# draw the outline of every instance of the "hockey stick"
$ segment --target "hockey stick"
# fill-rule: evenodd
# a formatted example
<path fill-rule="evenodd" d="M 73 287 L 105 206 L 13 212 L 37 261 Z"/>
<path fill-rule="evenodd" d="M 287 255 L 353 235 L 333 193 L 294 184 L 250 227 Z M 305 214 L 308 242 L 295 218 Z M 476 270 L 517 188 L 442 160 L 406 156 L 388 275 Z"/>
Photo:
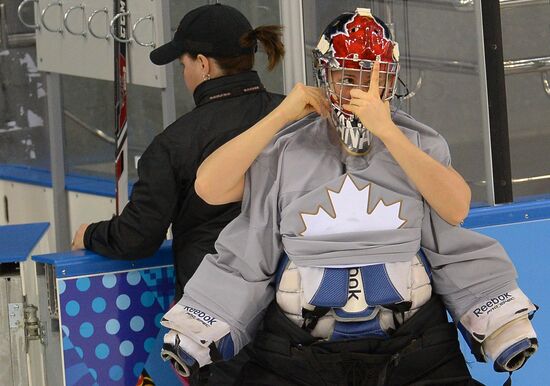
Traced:
<path fill-rule="evenodd" d="M 114 76 L 115 90 L 115 136 L 116 140 L 115 161 L 115 173 L 116 185 L 115 189 L 116 201 L 116 215 L 120 214 L 128 200 L 128 165 L 127 120 L 127 60 L 128 18 L 128 14 L 124 14 L 116 19 L 115 30 L 120 39 L 114 39 L 114 56 L 115 72 Z M 127 13 L 127 0 L 114 0 L 114 14 L 118 15 L 122 13 Z"/>

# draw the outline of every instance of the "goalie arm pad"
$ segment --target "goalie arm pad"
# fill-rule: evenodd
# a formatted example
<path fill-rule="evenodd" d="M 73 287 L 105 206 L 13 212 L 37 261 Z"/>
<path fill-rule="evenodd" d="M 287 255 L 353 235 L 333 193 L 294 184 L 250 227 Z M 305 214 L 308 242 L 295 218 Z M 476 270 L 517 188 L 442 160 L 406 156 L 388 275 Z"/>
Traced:
<path fill-rule="evenodd" d="M 477 304 L 470 309 L 460 319 L 459 328 L 467 341 L 473 353 L 480 362 L 488 359 L 494 362 L 495 371 L 514 371 L 520 368 L 531 355 L 536 351 L 538 346 L 535 332 L 529 319 L 530 314 L 536 311 L 536 307 L 523 293 L 520 288 L 493 296 Z"/>
<path fill-rule="evenodd" d="M 274 292 L 271 284 L 283 249 L 279 232 L 277 165 L 279 158 L 275 147 L 269 152 L 264 151 L 247 171 L 241 213 L 222 230 L 215 245 L 217 254 L 207 254 L 196 271 L 185 286 L 183 298 L 164 317 L 161 324 L 190 339 L 179 338 L 180 345 L 201 366 L 212 360 L 212 347 L 219 349 L 222 359 L 230 358 L 251 341 L 267 307 L 274 297 Z"/>
<path fill-rule="evenodd" d="M 474 305 L 501 293 L 514 290 L 517 286 L 516 280 L 517 274 L 514 266 L 504 249 L 497 240 L 473 231 L 448 224 L 443 220 L 425 202 L 425 211 L 422 227 L 422 249 L 431 267 L 432 283 L 435 292 L 441 296 L 447 309 L 456 322 Z"/>
<path fill-rule="evenodd" d="M 164 343 L 160 356 L 165 360 L 170 360 L 179 374 L 188 377 L 199 368 L 216 361 L 231 359 L 235 354 L 234 346 L 229 325 L 206 311 L 187 305 L 178 303 L 166 314 L 160 323 L 171 330 L 164 336 Z"/>

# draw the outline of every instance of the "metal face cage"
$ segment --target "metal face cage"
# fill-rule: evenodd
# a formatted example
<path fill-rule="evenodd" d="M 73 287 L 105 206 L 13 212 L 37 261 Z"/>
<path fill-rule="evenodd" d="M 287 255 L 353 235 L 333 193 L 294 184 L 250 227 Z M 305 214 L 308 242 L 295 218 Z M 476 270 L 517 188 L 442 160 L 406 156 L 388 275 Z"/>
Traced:
<path fill-rule="evenodd" d="M 358 155 L 365 154 L 369 149 L 371 141 L 371 134 L 354 114 L 346 110 L 342 106 L 351 100 L 350 93 L 352 89 L 357 88 L 368 92 L 370 85 L 370 75 L 375 62 L 371 60 L 361 60 L 351 57 L 346 58 L 324 55 L 314 51 L 315 61 L 314 69 L 318 86 L 324 89 L 331 106 L 331 119 L 347 151 Z M 379 93 L 382 100 L 391 100 L 395 95 L 399 69 L 399 64 L 394 62 L 381 61 L 379 69 Z"/>
<path fill-rule="evenodd" d="M 358 88 L 364 91 L 368 91 L 370 86 L 370 78 L 374 62 L 370 60 L 358 60 L 347 58 L 333 58 L 332 63 L 337 62 L 338 66 L 329 65 L 325 68 L 328 72 L 328 91 L 331 98 L 340 105 L 344 103 L 348 103 L 351 99 L 349 95 L 350 91 L 354 88 Z M 399 68 L 399 63 L 385 62 L 380 62 L 379 77 L 379 94 L 382 100 L 391 100 L 395 95 L 396 86 Z"/>

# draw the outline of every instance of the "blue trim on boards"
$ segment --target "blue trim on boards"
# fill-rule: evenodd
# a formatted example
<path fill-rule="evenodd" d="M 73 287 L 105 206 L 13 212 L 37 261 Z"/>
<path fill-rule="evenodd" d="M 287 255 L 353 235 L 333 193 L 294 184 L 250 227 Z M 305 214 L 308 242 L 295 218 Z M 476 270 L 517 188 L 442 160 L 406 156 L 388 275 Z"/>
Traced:
<path fill-rule="evenodd" d="M 52 187 L 51 174 L 49 170 L 30 167 L 22 165 L 0 164 L 0 179 L 46 187 Z"/>
<path fill-rule="evenodd" d="M 26 261 L 27 258 L 48 229 L 50 223 L 34 223 L 32 224 L 8 225 L 0 226 L 0 263 L 10 263 Z"/>
<path fill-rule="evenodd" d="M 480 207 L 471 209 L 470 213 L 464 222 L 463 226 L 467 228 L 474 228 L 523 222 L 546 219 L 550 218 L 550 199 L 545 198 L 533 201 L 523 201 L 507 204 L 502 204 L 494 206 Z"/>
<path fill-rule="evenodd" d="M 69 174 L 65 176 L 65 190 L 70 191 L 108 197 L 115 197 L 115 186 L 114 179 L 82 175 Z M 0 164 L 0 180 L 6 180 L 21 183 L 46 187 L 51 188 L 52 186 L 50 170 L 20 165 Z M 134 183 L 129 183 L 129 193 L 132 189 Z"/>

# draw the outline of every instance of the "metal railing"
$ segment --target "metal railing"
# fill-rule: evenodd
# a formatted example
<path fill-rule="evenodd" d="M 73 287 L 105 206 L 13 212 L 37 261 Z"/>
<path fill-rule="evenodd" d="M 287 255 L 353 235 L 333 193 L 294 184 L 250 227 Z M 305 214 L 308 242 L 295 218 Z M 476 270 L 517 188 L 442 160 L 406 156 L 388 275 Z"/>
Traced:
<path fill-rule="evenodd" d="M 418 3 L 436 7 L 441 8 L 451 8 L 460 11 L 474 11 L 474 4 L 475 0 L 414 0 L 415 4 Z M 529 5 L 550 5 L 550 0 L 500 0 L 500 7 L 504 10 L 510 8 Z M 481 0 L 476 0 L 479 1 L 483 1 Z"/>
<path fill-rule="evenodd" d="M 109 135 L 103 131 L 99 129 L 92 127 L 67 110 L 63 111 L 64 116 L 70 119 L 84 129 L 90 133 L 94 135 L 111 144 L 115 144 L 116 142 L 115 138 Z"/>
<path fill-rule="evenodd" d="M 525 183 L 537 181 L 541 181 L 550 180 L 550 175 L 538 175 L 540 176 L 535 176 L 520 178 L 512 178 L 512 183 L 515 184 Z M 473 186 L 484 186 L 488 183 L 487 182 L 486 180 L 479 180 L 477 181 L 467 180 L 467 183 Z"/>
<path fill-rule="evenodd" d="M 521 74 L 535 72 L 545 72 L 550 70 L 550 55 L 545 57 L 540 57 L 530 58 L 511 60 L 505 60 L 504 62 L 505 74 Z"/>

